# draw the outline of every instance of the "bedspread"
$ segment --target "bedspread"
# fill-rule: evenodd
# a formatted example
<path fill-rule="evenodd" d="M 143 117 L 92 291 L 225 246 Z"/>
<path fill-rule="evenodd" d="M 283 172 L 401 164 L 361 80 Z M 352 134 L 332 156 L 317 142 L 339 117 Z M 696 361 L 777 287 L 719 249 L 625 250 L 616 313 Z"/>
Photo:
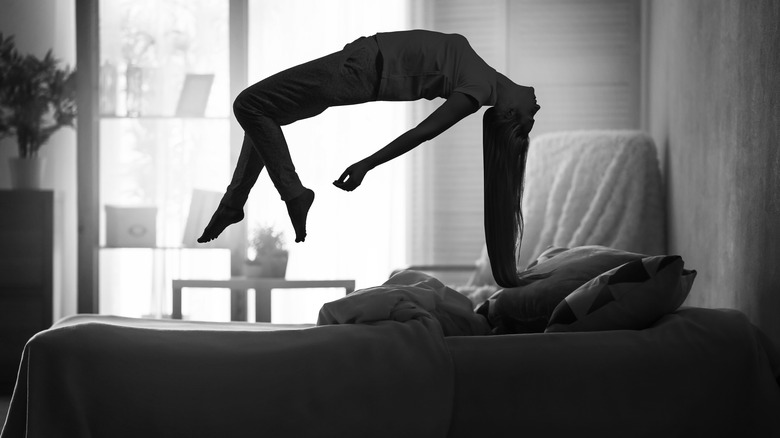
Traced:
<path fill-rule="evenodd" d="M 424 294 L 414 298 L 422 285 L 408 285 L 411 299 L 386 301 L 392 307 L 415 308 L 414 312 L 397 311 L 388 316 L 360 324 L 338 324 L 319 327 L 298 327 L 232 323 L 218 324 L 139 320 L 94 316 L 72 317 L 35 336 L 26 346 L 18 382 L 2 438 L 21 437 L 228 437 L 253 436 L 284 437 L 446 437 L 451 418 L 454 370 L 438 321 L 425 308 L 442 300 L 424 300 Z M 383 288 L 391 294 L 405 288 L 397 284 Z"/>
<path fill-rule="evenodd" d="M 446 436 L 452 399 L 452 365 L 440 338 L 428 336 L 428 330 L 418 321 L 336 326 L 277 331 L 145 329 L 100 323 L 101 318 L 43 332 L 30 341 L 25 351 L 20 382 L 28 388 L 17 387 L 4 437 L 236 437 L 253 435 L 275 437 Z M 407 420 L 414 421 L 415 429 L 409 431 Z"/>
<path fill-rule="evenodd" d="M 739 311 L 728 309 L 682 308 L 662 318 L 648 329 L 595 332 L 553 333 L 446 338 L 456 369 L 457 389 L 450 438 L 498 436 L 632 438 L 687 437 L 728 438 L 742 437 L 761 438 L 780 437 L 780 358 L 776 346 Z"/>
<path fill-rule="evenodd" d="M 75 437 L 453 437 L 511 436 L 584 437 L 780 437 L 780 357 L 774 345 L 737 310 L 682 308 L 645 330 L 476 336 L 484 330 L 483 321 L 468 310 L 468 300 L 417 273 L 406 273 L 381 286 L 327 304 L 320 313 L 320 326 L 302 326 L 150 320 L 84 315 L 68 318 L 32 338 L 27 344 L 2 438 Z"/>

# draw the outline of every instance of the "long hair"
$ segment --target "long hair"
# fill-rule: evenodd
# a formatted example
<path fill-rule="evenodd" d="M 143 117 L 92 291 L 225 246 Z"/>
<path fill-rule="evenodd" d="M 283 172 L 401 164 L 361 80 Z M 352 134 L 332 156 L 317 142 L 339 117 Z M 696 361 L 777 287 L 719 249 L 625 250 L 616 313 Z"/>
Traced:
<path fill-rule="evenodd" d="M 491 107 L 484 112 L 483 121 L 484 226 L 487 250 L 494 279 L 501 287 L 517 287 L 528 283 L 530 279 L 523 279 L 518 274 L 516 258 L 521 244 L 523 228 L 522 200 L 526 162 L 529 145 L 528 133 L 522 131 L 518 122 L 511 114 L 504 114 Z"/>

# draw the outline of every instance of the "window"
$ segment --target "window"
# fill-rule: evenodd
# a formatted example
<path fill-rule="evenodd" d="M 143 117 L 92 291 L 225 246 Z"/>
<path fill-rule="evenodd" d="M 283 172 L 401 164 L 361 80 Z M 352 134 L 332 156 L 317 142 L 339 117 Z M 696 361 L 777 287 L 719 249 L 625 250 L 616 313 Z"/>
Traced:
<path fill-rule="evenodd" d="M 170 279 L 175 278 L 219 278 L 231 274 L 230 255 L 226 250 L 183 249 L 181 240 L 194 188 L 222 193 L 230 178 L 231 122 L 229 0 L 99 0 L 100 9 L 100 164 L 101 235 L 105 231 L 104 205 L 152 205 L 158 208 L 156 249 L 101 249 L 101 312 L 132 316 L 163 316 L 170 312 Z M 482 153 L 481 111 L 409 154 L 370 172 L 359 189 L 349 194 L 330 185 L 347 166 L 379 149 L 428 115 L 441 101 L 381 102 L 330 109 L 318 116 L 283 128 L 303 182 L 318 194 L 309 216 L 307 242 L 297 244 L 283 203 L 264 172 L 252 193 L 247 209 L 247 225 L 272 224 L 285 229 L 291 248 L 287 277 L 306 279 L 355 278 L 358 288 L 381 284 L 393 269 L 412 263 L 471 263 L 483 246 Z M 247 0 L 248 44 L 247 57 L 249 83 L 298 64 L 338 50 L 361 35 L 418 27 L 463 34 L 486 61 L 521 84 L 534 85 L 542 108 L 533 135 L 560 130 L 638 127 L 639 85 L 639 0 L 397 0 L 378 2 L 359 0 Z M 312 321 L 320 304 L 336 296 L 315 291 L 274 295 L 274 322 Z M 177 117 L 175 109 L 186 73 L 214 75 L 203 117 Z M 226 295 L 196 290 L 187 293 L 183 309 L 199 319 L 225 319 L 230 312 Z"/>
<path fill-rule="evenodd" d="M 294 162 L 304 184 L 316 191 L 316 198 L 308 218 L 306 243 L 294 243 L 294 233 L 283 203 L 264 170 L 250 197 L 247 219 L 250 227 L 255 224 L 272 224 L 283 229 L 290 243 L 290 254 L 287 277 L 299 279 L 355 279 L 358 288 L 374 286 L 385 281 L 392 270 L 405 264 L 406 166 L 404 157 L 385 164 L 369 173 L 359 188 L 347 194 L 332 185 L 347 166 L 373 153 L 409 128 L 409 103 L 373 102 L 361 105 L 331 108 L 316 117 L 296 122 L 283 128 Z M 408 28 L 409 16 L 407 0 L 368 2 L 364 0 L 291 0 L 285 1 L 249 0 L 249 82 L 253 83 L 282 70 L 342 49 L 344 45 L 362 36 L 369 36 L 379 32 Z M 320 305 L 339 296 L 329 296 L 320 291 L 293 293 L 285 292 L 273 295 L 273 322 L 301 322 L 296 313 L 312 314 L 307 319 L 315 318 Z"/>
<path fill-rule="evenodd" d="M 145 316 L 158 317 L 171 313 L 171 279 L 185 277 L 214 278 L 230 276 L 230 254 L 225 250 L 181 248 L 193 189 L 222 190 L 228 177 L 229 155 L 225 140 L 229 137 L 228 58 L 228 1 L 199 0 L 183 2 L 174 0 L 101 0 L 100 5 L 100 70 L 99 74 L 101 247 L 100 252 L 100 312 L 135 317 Z M 156 241 L 144 248 L 128 248 L 122 243 L 111 245 L 105 234 L 109 225 L 104 206 L 156 208 Z M 213 84 L 204 91 L 207 97 L 202 115 L 177 117 L 177 107 L 187 74 L 213 74 Z M 207 290 L 189 292 L 186 304 L 197 305 L 205 318 L 230 314 L 228 300 L 214 300 Z M 189 312 L 199 313 L 197 308 L 184 308 Z"/>
<path fill-rule="evenodd" d="M 482 124 L 483 109 L 463 120 L 416 152 L 414 156 L 410 205 L 412 218 L 411 241 L 409 255 L 411 264 L 456 264 L 471 263 L 478 257 L 484 241 L 483 223 Z M 506 67 L 506 2 L 499 0 L 477 1 L 465 0 L 431 0 L 422 19 L 426 27 L 446 33 L 458 33 L 464 35 L 478 54 L 489 64 L 501 72 Z M 443 102 L 435 100 L 422 111 L 429 113 Z"/>
<path fill-rule="evenodd" d="M 569 0 L 516 0 L 509 3 L 508 15 L 512 24 L 508 31 L 509 73 L 518 83 L 534 85 L 541 107 L 534 129 L 535 135 L 553 131 L 587 129 L 635 129 L 639 128 L 640 60 L 640 9 L 638 0 L 591 0 L 587 1 Z"/>
<path fill-rule="evenodd" d="M 639 127 L 639 69 L 640 63 L 639 0 L 629 0 L 428 0 L 425 21 L 427 27 L 443 32 L 464 34 L 475 49 L 487 62 L 519 84 L 534 86 L 541 109 L 537 115 L 532 137 L 546 132 L 583 129 L 635 129 Z M 473 262 L 479 255 L 484 242 L 483 213 L 482 130 L 481 111 L 464 120 L 433 141 L 431 146 L 414 154 L 411 195 L 410 262 L 414 264 L 460 264 Z"/>
<path fill-rule="evenodd" d="M 99 0 L 99 93 L 100 209 L 100 312 L 129 316 L 164 316 L 170 313 L 170 283 L 173 278 L 219 278 L 231 275 L 229 251 L 182 248 L 182 239 L 193 189 L 222 192 L 230 179 L 231 122 L 229 5 L 229 0 L 166 1 Z M 378 284 L 386 279 L 391 270 L 405 263 L 405 215 L 406 173 L 403 158 L 373 171 L 358 191 L 347 194 L 330 185 L 347 166 L 383 146 L 409 127 L 409 104 L 400 103 L 377 103 L 348 108 L 335 108 L 318 117 L 285 127 L 292 153 L 305 183 L 317 191 L 317 199 L 308 219 L 309 239 L 296 246 L 285 208 L 267 177 L 263 175 L 249 200 L 247 221 L 253 224 L 274 224 L 285 229 L 292 245 L 287 278 L 316 279 L 355 278 L 359 288 Z M 407 0 L 372 3 L 355 0 L 286 2 L 249 0 L 249 82 L 337 50 L 358 37 L 382 31 L 406 28 L 410 18 Z M 105 206 L 155 206 L 157 238 L 152 248 L 116 248 L 107 246 Z M 178 117 L 176 108 L 186 74 L 214 75 L 203 116 Z M 230 313 L 227 295 L 201 289 L 187 292 L 183 312 L 196 319 L 225 319 Z M 285 298 L 300 299 L 300 294 L 286 292 L 274 302 L 274 315 L 279 315 L 279 307 L 290 311 L 280 321 L 312 322 L 322 301 L 334 298 L 317 290 L 315 301 L 285 302 Z"/>

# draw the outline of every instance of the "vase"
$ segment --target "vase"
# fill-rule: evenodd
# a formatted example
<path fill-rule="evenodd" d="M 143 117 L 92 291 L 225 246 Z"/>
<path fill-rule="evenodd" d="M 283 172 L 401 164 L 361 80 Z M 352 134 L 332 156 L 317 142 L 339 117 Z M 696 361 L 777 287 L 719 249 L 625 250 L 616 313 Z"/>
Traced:
<path fill-rule="evenodd" d="M 40 190 L 44 167 L 46 163 L 43 157 L 26 158 L 14 157 L 10 157 L 8 161 L 11 179 L 11 185 L 12 189 L 21 190 Z"/>
<path fill-rule="evenodd" d="M 286 270 L 288 262 L 288 251 L 273 251 L 268 253 L 258 253 L 254 261 L 245 263 L 245 276 L 258 278 L 284 278 L 286 274 Z"/>

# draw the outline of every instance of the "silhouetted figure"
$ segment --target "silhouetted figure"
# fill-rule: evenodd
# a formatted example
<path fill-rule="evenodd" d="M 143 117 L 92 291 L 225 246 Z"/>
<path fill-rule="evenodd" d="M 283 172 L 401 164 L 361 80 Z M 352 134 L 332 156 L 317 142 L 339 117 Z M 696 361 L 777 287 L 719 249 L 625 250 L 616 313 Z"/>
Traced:
<path fill-rule="evenodd" d="M 267 167 L 269 175 L 286 206 L 296 234 L 296 242 L 304 241 L 306 236 L 306 217 L 315 197 L 313 191 L 303 186 L 295 170 L 281 126 L 317 115 L 332 106 L 351 105 L 374 101 L 411 101 L 421 99 L 446 98 L 445 102 L 422 122 L 370 156 L 349 166 L 333 184 L 337 187 L 350 192 L 359 186 L 368 171 L 413 149 L 425 141 L 432 139 L 483 106 L 492 106 L 483 116 L 483 143 L 485 191 L 485 228 L 488 251 L 496 281 L 505 288 L 519 283 L 514 263 L 516 246 L 522 234 L 521 196 L 529 134 L 534 122 L 533 116 L 539 110 L 533 88 L 516 84 L 487 64 L 472 48 L 464 36 L 423 30 L 377 33 L 370 37 L 362 37 L 345 46 L 343 50 L 291 68 L 264 79 L 241 92 L 234 102 L 234 115 L 246 133 L 233 177 L 218 208 L 198 241 L 207 242 L 217 237 L 226 227 L 243 219 L 244 204 L 263 167 Z"/>

